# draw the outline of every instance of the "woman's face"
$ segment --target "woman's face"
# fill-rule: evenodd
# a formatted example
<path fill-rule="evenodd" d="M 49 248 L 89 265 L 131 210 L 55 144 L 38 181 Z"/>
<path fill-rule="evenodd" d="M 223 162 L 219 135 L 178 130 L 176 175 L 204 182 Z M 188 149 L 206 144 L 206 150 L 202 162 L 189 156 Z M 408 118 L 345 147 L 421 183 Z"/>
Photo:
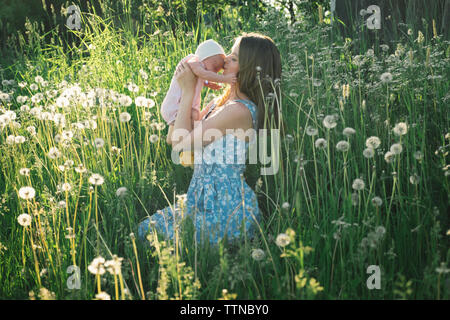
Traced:
<path fill-rule="evenodd" d="M 229 74 L 231 73 L 236 75 L 239 70 L 239 63 L 238 59 L 239 55 L 239 42 L 235 42 L 235 44 L 233 45 L 231 54 L 225 57 L 224 64 L 224 70 L 223 74 Z"/>

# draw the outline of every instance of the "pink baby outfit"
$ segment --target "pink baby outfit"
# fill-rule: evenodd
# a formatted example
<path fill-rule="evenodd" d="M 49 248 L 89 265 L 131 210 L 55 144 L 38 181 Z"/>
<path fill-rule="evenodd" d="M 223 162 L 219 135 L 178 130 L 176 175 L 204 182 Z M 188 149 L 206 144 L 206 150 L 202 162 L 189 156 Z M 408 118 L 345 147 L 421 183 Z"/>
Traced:
<path fill-rule="evenodd" d="M 180 99 L 181 101 L 182 92 L 181 88 L 175 76 L 174 75 L 171 82 L 170 87 L 165 97 L 161 106 L 161 112 L 163 119 L 167 122 L 168 126 L 174 123 L 179 107 Z M 200 112 L 201 96 L 201 91 L 204 85 L 204 80 L 199 78 L 198 78 L 195 90 L 193 101 L 192 108 Z M 194 54 L 190 54 L 182 59 L 178 65 L 186 61 L 195 56 Z M 200 62 L 204 68 L 204 63 Z"/>

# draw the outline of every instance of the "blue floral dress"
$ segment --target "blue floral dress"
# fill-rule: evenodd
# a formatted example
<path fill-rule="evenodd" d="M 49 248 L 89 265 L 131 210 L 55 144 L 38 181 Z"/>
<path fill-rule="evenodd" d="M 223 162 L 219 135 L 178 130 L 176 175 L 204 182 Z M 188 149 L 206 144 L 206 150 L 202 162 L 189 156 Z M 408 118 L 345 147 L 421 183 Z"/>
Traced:
<path fill-rule="evenodd" d="M 140 223 L 138 229 L 138 235 L 143 241 L 148 233 L 152 231 L 154 226 L 158 233 L 162 233 L 166 238 L 174 239 L 174 228 L 180 228 L 180 224 L 184 218 L 190 217 L 194 223 L 197 242 L 203 242 L 206 238 L 212 244 L 216 244 L 225 237 L 230 241 L 238 238 L 245 232 L 247 239 L 252 239 L 257 228 L 257 224 L 260 220 L 260 212 L 255 194 L 245 181 L 243 175 L 245 168 L 245 161 L 248 155 L 248 150 L 256 141 L 255 137 L 249 142 L 236 138 L 233 134 L 229 133 L 202 148 L 200 158 L 198 158 L 198 152 L 194 152 L 194 172 L 186 196 L 186 200 L 181 208 L 178 204 L 164 208 Z M 257 130 L 257 107 L 251 100 L 234 100 L 240 102 L 250 110 L 253 121 L 253 129 Z M 214 108 L 214 104 L 204 118 L 206 118 Z"/>

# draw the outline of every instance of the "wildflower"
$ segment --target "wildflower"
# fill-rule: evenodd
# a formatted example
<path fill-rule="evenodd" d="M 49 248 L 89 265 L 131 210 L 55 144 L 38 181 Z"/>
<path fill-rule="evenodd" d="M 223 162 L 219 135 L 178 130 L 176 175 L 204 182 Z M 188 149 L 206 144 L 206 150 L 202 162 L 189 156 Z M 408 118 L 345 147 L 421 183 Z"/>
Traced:
<path fill-rule="evenodd" d="M 10 145 L 14 144 L 15 142 L 15 136 L 13 135 L 9 135 L 6 139 L 6 143 Z"/>
<path fill-rule="evenodd" d="M 423 153 L 420 151 L 416 151 L 414 154 L 414 158 L 419 161 L 421 161 L 423 158 Z"/>
<path fill-rule="evenodd" d="M 28 168 L 22 168 L 19 170 L 19 174 L 25 176 L 29 176 L 30 172 L 30 169 Z"/>
<path fill-rule="evenodd" d="M 60 200 L 62 201 L 59 201 L 57 205 L 58 207 L 58 208 L 62 209 L 66 208 L 66 202 L 64 200 Z"/>
<path fill-rule="evenodd" d="M 391 163 L 394 159 L 394 155 L 395 156 L 392 152 L 389 151 L 385 153 L 384 158 L 387 163 Z"/>
<path fill-rule="evenodd" d="M 318 134 L 318 129 L 315 128 L 311 126 L 308 126 L 306 129 L 306 134 L 309 136 L 314 136 Z"/>
<path fill-rule="evenodd" d="M 159 139 L 158 135 L 154 134 L 152 135 L 151 135 L 149 139 L 151 143 L 156 143 Z"/>
<path fill-rule="evenodd" d="M 104 179 L 101 175 L 97 174 L 94 174 L 88 179 L 89 183 L 90 183 L 94 185 L 102 185 L 104 181 Z"/>
<path fill-rule="evenodd" d="M 400 154 L 401 153 L 403 149 L 401 144 L 399 143 L 395 143 L 397 144 L 393 144 L 390 148 L 390 152 L 396 155 Z"/>
<path fill-rule="evenodd" d="M 420 180 L 420 176 L 419 176 L 416 174 L 412 175 L 411 175 L 409 179 L 410 183 L 414 185 L 415 185 L 419 184 Z"/>
<path fill-rule="evenodd" d="M 113 275 L 115 274 L 116 275 L 120 274 L 121 270 L 121 265 L 123 258 L 119 258 L 117 255 L 113 255 L 112 260 L 109 260 L 104 263 L 104 266 L 109 273 Z"/>
<path fill-rule="evenodd" d="M 284 202 L 281 207 L 282 207 L 283 210 L 289 210 L 290 206 L 291 205 L 287 202 Z"/>
<path fill-rule="evenodd" d="M 83 164 L 79 164 L 75 169 L 76 172 L 81 174 L 87 171 Z"/>
<path fill-rule="evenodd" d="M 441 267 L 436 268 L 435 271 L 440 274 L 445 274 L 450 272 L 450 269 L 446 268 L 445 264 L 443 261 L 440 266 Z"/>
<path fill-rule="evenodd" d="M 102 291 L 102 292 L 96 294 L 95 299 L 96 300 L 111 300 L 111 298 L 109 294 L 105 292 Z"/>
<path fill-rule="evenodd" d="M 25 142 L 26 140 L 26 138 L 22 136 L 16 136 L 15 139 L 15 143 L 17 144 L 21 144 Z"/>
<path fill-rule="evenodd" d="M 135 100 L 135 105 L 138 107 L 142 107 L 146 105 L 146 100 L 147 100 L 146 98 L 142 96 L 138 96 Z"/>
<path fill-rule="evenodd" d="M 111 148 L 111 152 L 114 154 L 119 155 L 121 150 L 121 149 L 115 146 L 112 146 Z"/>
<path fill-rule="evenodd" d="M 382 226 L 379 226 L 375 229 L 375 233 L 380 237 L 382 236 L 386 233 L 386 229 Z"/>
<path fill-rule="evenodd" d="M 261 249 L 253 249 L 251 254 L 252 258 L 256 261 L 260 261 L 264 259 L 265 257 L 265 252 Z"/>
<path fill-rule="evenodd" d="M 127 189 L 126 187 L 121 187 L 117 189 L 116 192 L 116 196 L 120 198 L 121 197 L 125 196 L 126 195 L 128 190 Z"/>
<path fill-rule="evenodd" d="M 135 93 L 139 91 L 139 87 L 135 84 L 134 83 L 130 83 L 130 85 L 129 83 L 127 87 L 128 89 L 128 90 Z"/>
<path fill-rule="evenodd" d="M 365 185 L 364 181 L 361 179 L 358 178 L 354 180 L 352 184 L 352 188 L 355 190 L 359 191 L 364 189 Z"/>
<path fill-rule="evenodd" d="M 283 233 L 281 233 L 277 236 L 276 241 L 276 245 L 280 247 L 284 247 L 288 245 L 290 242 L 290 238 L 287 234 Z"/>
<path fill-rule="evenodd" d="M 62 155 L 60 151 L 56 147 L 52 147 L 52 149 L 51 147 L 48 153 L 48 157 L 52 159 L 54 159 L 58 158 Z"/>
<path fill-rule="evenodd" d="M 339 141 L 336 146 L 337 150 L 341 152 L 345 152 L 349 150 L 350 146 L 348 142 L 346 141 Z"/>
<path fill-rule="evenodd" d="M 25 213 L 20 215 L 19 215 L 17 219 L 19 224 L 24 227 L 27 227 L 31 225 L 31 219 L 32 219 L 30 215 Z"/>
<path fill-rule="evenodd" d="M 33 198 L 34 198 L 35 194 L 35 190 L 34 188 L 30 186 L 26 186 L 19 189 L 19 197 L 25 200 L 29 200 Z"/>
<path fill-rule="evenodd" d="M 347 137 L 348 138 L 352 135 L 356 133 L 356 131 L 352 128 L 348 127 L 343 130 L 343 135 Z"/>
<path fill-rule="evenodd" d="M 366 148 L 365 150 L 364 148 L 363 155 L 366 158 L 371 158 L 373 157 L 375 153 L 374 149 L 370 148 Z"/>
<path fill-rule="evenodd" d="M 393 129 L 394 134 L 398 135 L 396 136 L 401 136 L 406 134 L 408 129 L 407 123 L 401 122 L 397 124 L 396 125 Z"/>
<path fill-rule="evenodd" d="M 102 148 L 103 147 L 105 143 L 103 139 L 101 138 L 96 138 L 94 141 L 94 146 L 98 149 Z"/>
<path fill-rule="evenodd" d="M 34 91 L 38 89 L 38 85 L 34 83 L 30 85 L 30 90 Z"/>
<path fill-rule="evenodd" d="M 120 122 L 127 122 L 131 120 L 131 116 L 128 112 L 124 112 L 120 114 L 119 117 Z"/>
<path fill-rule="evenodd" d="M 409 35 L 413 35 L 413 30 L 412 29 L 408 29 L 407 34 Z"/>
<path fill-rule="evenodd" d="M 383 50 L 381 51 L 387 52 L 389 50 L 389 46 L 385 44 L 381 44 L 383 45 L 380 45 L 380 48 Z"/>
<path fill-rule="evenodd" d="M 393 77 L 391 73 L 387 72 L 384 73 L 380 76 L 380 80 L 384 83 L 388 83 L 392 81 L 393 79 Z"/>
<path fill-rule="evenodd" d="M 69 192 L 72 188 L 70 184 L 68 183 L 63 183 L 60 187 L 61 191 L 65 192 Z"/>
<path fill-rule="evenodd" d="M 39 290 L 39 294 L 38 295 L 41 300 L 55 300 L 56 298 L 56 297 L 55 293 L 43 287 L 42 286 Z"/>
<path fill-rule="evenodd" d="M 327 141 L 323 138 L 318 138 L 315 142 L 315 147 L 318 148 L 322 148 L 322 149 L 327 147 Z"/>
<path fill-rule="evenodd" d="M 381 142 L 379 138 L 375 136 L 370 136 L 366 141 L 366 146 L 369 148 L 376 149 L 380 146 Z"/>
<path fill-rule="evenodd" d="M 331 115 L 327 115 L 323 120 L 323 124 L 327 129 L 331 129 L 335 127 L 336 127 L 337 124 L 335 116 Z"/>
<path fill-rule="evenodd" d="M 418 39 L 417 37 L 416 41 L 418 44 L 422 44 L 424 41 L 424 36 L 422 32 L 420 31 L 418 31 Z"/>
<path fill-rule="evenodd" d="M 94 259 L 88 267 L 89 272 L 96 275 L 103 275 L 105 272 L 106 271 L 104 267 L 105 261 L 105 260 L 103 257 L 99 256 L 95 258 Z"/>
<path fill-rule="evenodd" d="M 373 197 L 371 201 L 372 203 L 375 207 L 379 207 L 381 206 L 383 202 L 381 198 L 377 196 Z"/>
<path fill-rule="evenodd" d="M 133 101 L 132 100 L 129 96 L 125 95 L 121 95 L 119 98 L 119 104 L 122 106 L 127 107 L 131 105 Z"/>

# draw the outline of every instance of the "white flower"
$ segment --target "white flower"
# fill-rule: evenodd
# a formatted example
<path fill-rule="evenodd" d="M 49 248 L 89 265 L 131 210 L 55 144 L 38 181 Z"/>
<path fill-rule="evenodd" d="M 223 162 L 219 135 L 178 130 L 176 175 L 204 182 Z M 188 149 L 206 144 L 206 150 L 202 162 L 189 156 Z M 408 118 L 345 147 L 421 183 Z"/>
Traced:
<path fill-rule="evenodd" d="M 81 174 L 87 171 L 83 164 L 80 163 L 75 169 L 76 172 Z"/>
<path fill-rule="evenodd" d="M 32 219 L 30 215 L 25 213 L 20 215 L 19 215 L 17 219 L 19 224 L 24 227 L 27 227 L 31 225 L 31 221 Z"/>
<path fill-rule="evenodd" d="M 323 138 L 318 138 L 315 142 L 315 147 L 318 148 L 326 148 L 327 146 L 327 141 Z"/>
<path fill-rule="evenodd" d="M 119 115 L 119 120 L 122 122 L 127 122 L 131 120 L 131 116 L 128 112 L 124 112 Z"/>
<path fill-rule="evenodd" d="M 125 95 L 121 95 L 119 98 L 119 103 L 122 107 L 123 106 L 127 107 L 131 105 L 133 101 L 129 96 Z"/>
<path fill-rule="evenodd" d="M 135 84 L 134 83 L 130 83 L 130 85 L 129 83 L 127 87 L 128 89 L 128 90 L 135 93 L 139 91 L 139 87 Z"/>
<path fill-rule="evenodd" d="M 420 151 L 416 151 L 414 154 L 414 158 L 419 161 L 423 159 L 423 153 Z"/>
<path fill-rule="evenodd" d="M 407 133 L 408 127 L 406 123 L 402 122 L 401 122 L 397 124 L 396 125 L 393 129 L 394 134 L 396 134 L 398 136 L 405 135 Z"/>
<path fill-rule="evenodd" d="M 52 159 L 55 159 L 61 156 L 61 152 L 55 147 L 51 147 L 48 153 L 48 157 Z"/>
<path fill-rule="evenodd" d="M 151 135 L 149 139 L 151 143 L 156 143 L 159 139 L 158 135 L 154 134 L 152 135 Z"/>
<path fill-rule="evenodd" d="M 94 174 L 88 179 L 89 183 L 90 183 L 94 185 L 102 185 L 104 183 L 104 179 L 101 175 L 97 174 Z"/>
<path fill-rule="evenodd" d="M 35 190 L 34 188 L 30 186 L 26 186 L 19 189 L 19 197 L 25 200 L 29 200 L 33 198 L 34 198 L 35 194 Z"/>
<path fill-rule="evenodd" d="M 380 146 L 381 142 L 379 138 L 375 136 L 370 136 L 366 141 L 366 146 L 369 148 L 376 149 Z"/>
<path fill-rule="evenodd" d="M 336 121 L 336 117 L 333 115 L 327 115 L 323 120 L 323 124 L 327 129 L 331 129 L 335 127 L 336 127 L 337 123 Z"/>
<path fill-rule="evenodd" d="M 43 82 L 44 81 L 43 77 L 38 75 L 38 76 L 35 77 L 35 82 L 39 84 Z"/>
<path fill-rule="evenodd" d="M 289 210 L 290 206 L 291 205 L 287 202 L 284 202 L 281 207 L 282 207 L 283 210 Z"/>
<path fill-rule="evenodd" d="M 105 260 L 103 257 L 99 256 L 95 258 L 94 259 L 88 267 L 89 272 L 96 275 L 103 275 L 105 272 L 106 271 L 104 267 L 105 261 Z"/>
<path fill-rule="evenodd" d="M 116 255 L 113 255 L 113 259 L 111 260 L 106 261 L 104 264 L 104 266 L 110 274 L 115 275 L 113 274 L 117 275 L 120 274 L 121 270 L 121 263 L 123 259 L 124 258 L 120 258 Z"/>
<path fill-rule="evenodd" d="M 126 195 L 128 190 L 127 189 L 126 187 L 121 187 L 117 189 L 116 192 L 116 196 L 118 197 L 122 197 Z"/>
<path fill-rule="evenodd" d="M 343 130 L 343 135 L 347 137 L 348 138 L 352 135 L 356 133 L 356 131 L 352 128 L 348 127 Z"/>
<path fill-rule="evenodd" d="M 371 158 L 373 157 L 375 153 L 374 149 L 370 148 L 366 148 L 363 152 L 363 156 L 366 158 Z"/>
<path fill-rule="evenodd" d="M 30 173 L 30 169 L 28 168 L 22 168 L 19 170 L 19 174 L 21 175 L 28 176 Z"/>
<path fill-rule="evenodd" d="M 71 183 L 64 183 L 60 186 L 61 190 L 61 191 L 66 192 L 67 190 L 67 192 L 71 190 L 72 188 L 70 184 Z"/>
<path fill-rule="evenodd" d="M 16 136 L 15 139 L 15 143 L 17 144 L 21 144 L 25 142 L 26 140 L 26 138 L 22 136 Z"/>
<path fill-rule="evenodd" d="M 349 150 L 350 146 L 348 142 L 346 141 L 339 141 L 336 146 L 337 150 L 343 152 L 345 152 Z"/>
<path fill-rule="evenodd" d="M 361 179 L 358 178 L 354 180 L 352 184 L 352 188 L 355 190 L 360 191 L 364 189 L 365 185 L 364 181 Z"/>
<path fill-rule="evenodd" d="M 30 85 L 30 90 L 34 91 L 38 89 L 38 85 L 34 83 Z"/>
<path fill-rule="evenodd" d="M 265 257 L 265 252 L 261 249 L 253 249 L 251 254 L 252 258 L 256 261 L 260 261 L 264 259 Z"/>
<path fill-rule="evenodd" d="M 387 163 L 391 163 L 394 159 L 394 155 L 395 156 L 392 152 L 389 151 L 385 153 L 384 158 Z"/>
<path fill-rule="evenodd" d="M 381 198 L 377 196 L 376 196 L 374 197 L 373 197 L 371 201 L 374 206 L 379 207 L 381 206 L 383 202 Z"/>
<path fill-rule="evenodd" d="M 387 83 L 392 81 L 393 79 L 393 77 L 391 73 L 387 72 L 383 73 L 380 77 L 380 79 L 383 83 Z"/>
<path fill-rule="evenodd" d="M 410 177 L 409 179 L 411 184 L 415 185 L 419 184 L 420 180 L 420 176 L 419 176 L 416 174 L 415 174 L 411 176 Z"/>
<path fill-rule="evenodd" d="M 308 126 L 306 129 L 306 134 L 309 136 L 314 136 L 318 134 L 318 129 L 315 128 L 311 126 Z"/>
<path fill-rule="evenodd" d="M 395 143 L 397 144 L 393 144 L 390 148 L 390 152 L 396 155 L 400 154 L 401 153 L 403 149 L 401 144 L 399 143 Z"/>
<path fill-rule="evenodd" d="M 281 233 L 277 236 L 276 241 L 276 245 L 280 247 L 284 247 L 288 245 L 290 242 L 290 238 L 287 234 L 283 233 Z"/>
<path fill-rule="evenodd" d="M 103 147 L 105 143 L 103 139 L 101 138 L 95 138 L 94 141 L 94 146 L 98 149 L 102 148 Z"/>
<path fill-rule="evenodd" d="M 13 135 L 9 135 L 6 139 L 6 143 L 9 145 L 13 145 L 15 142 L 15 136 Z"/>
<path fill-rule="evenodd" d="M 105 292 L 102 291 L 102 292 L 96 294 L 95 299 L 98 300 L 111 300 L 111 298 L 109 294 Z"/>

